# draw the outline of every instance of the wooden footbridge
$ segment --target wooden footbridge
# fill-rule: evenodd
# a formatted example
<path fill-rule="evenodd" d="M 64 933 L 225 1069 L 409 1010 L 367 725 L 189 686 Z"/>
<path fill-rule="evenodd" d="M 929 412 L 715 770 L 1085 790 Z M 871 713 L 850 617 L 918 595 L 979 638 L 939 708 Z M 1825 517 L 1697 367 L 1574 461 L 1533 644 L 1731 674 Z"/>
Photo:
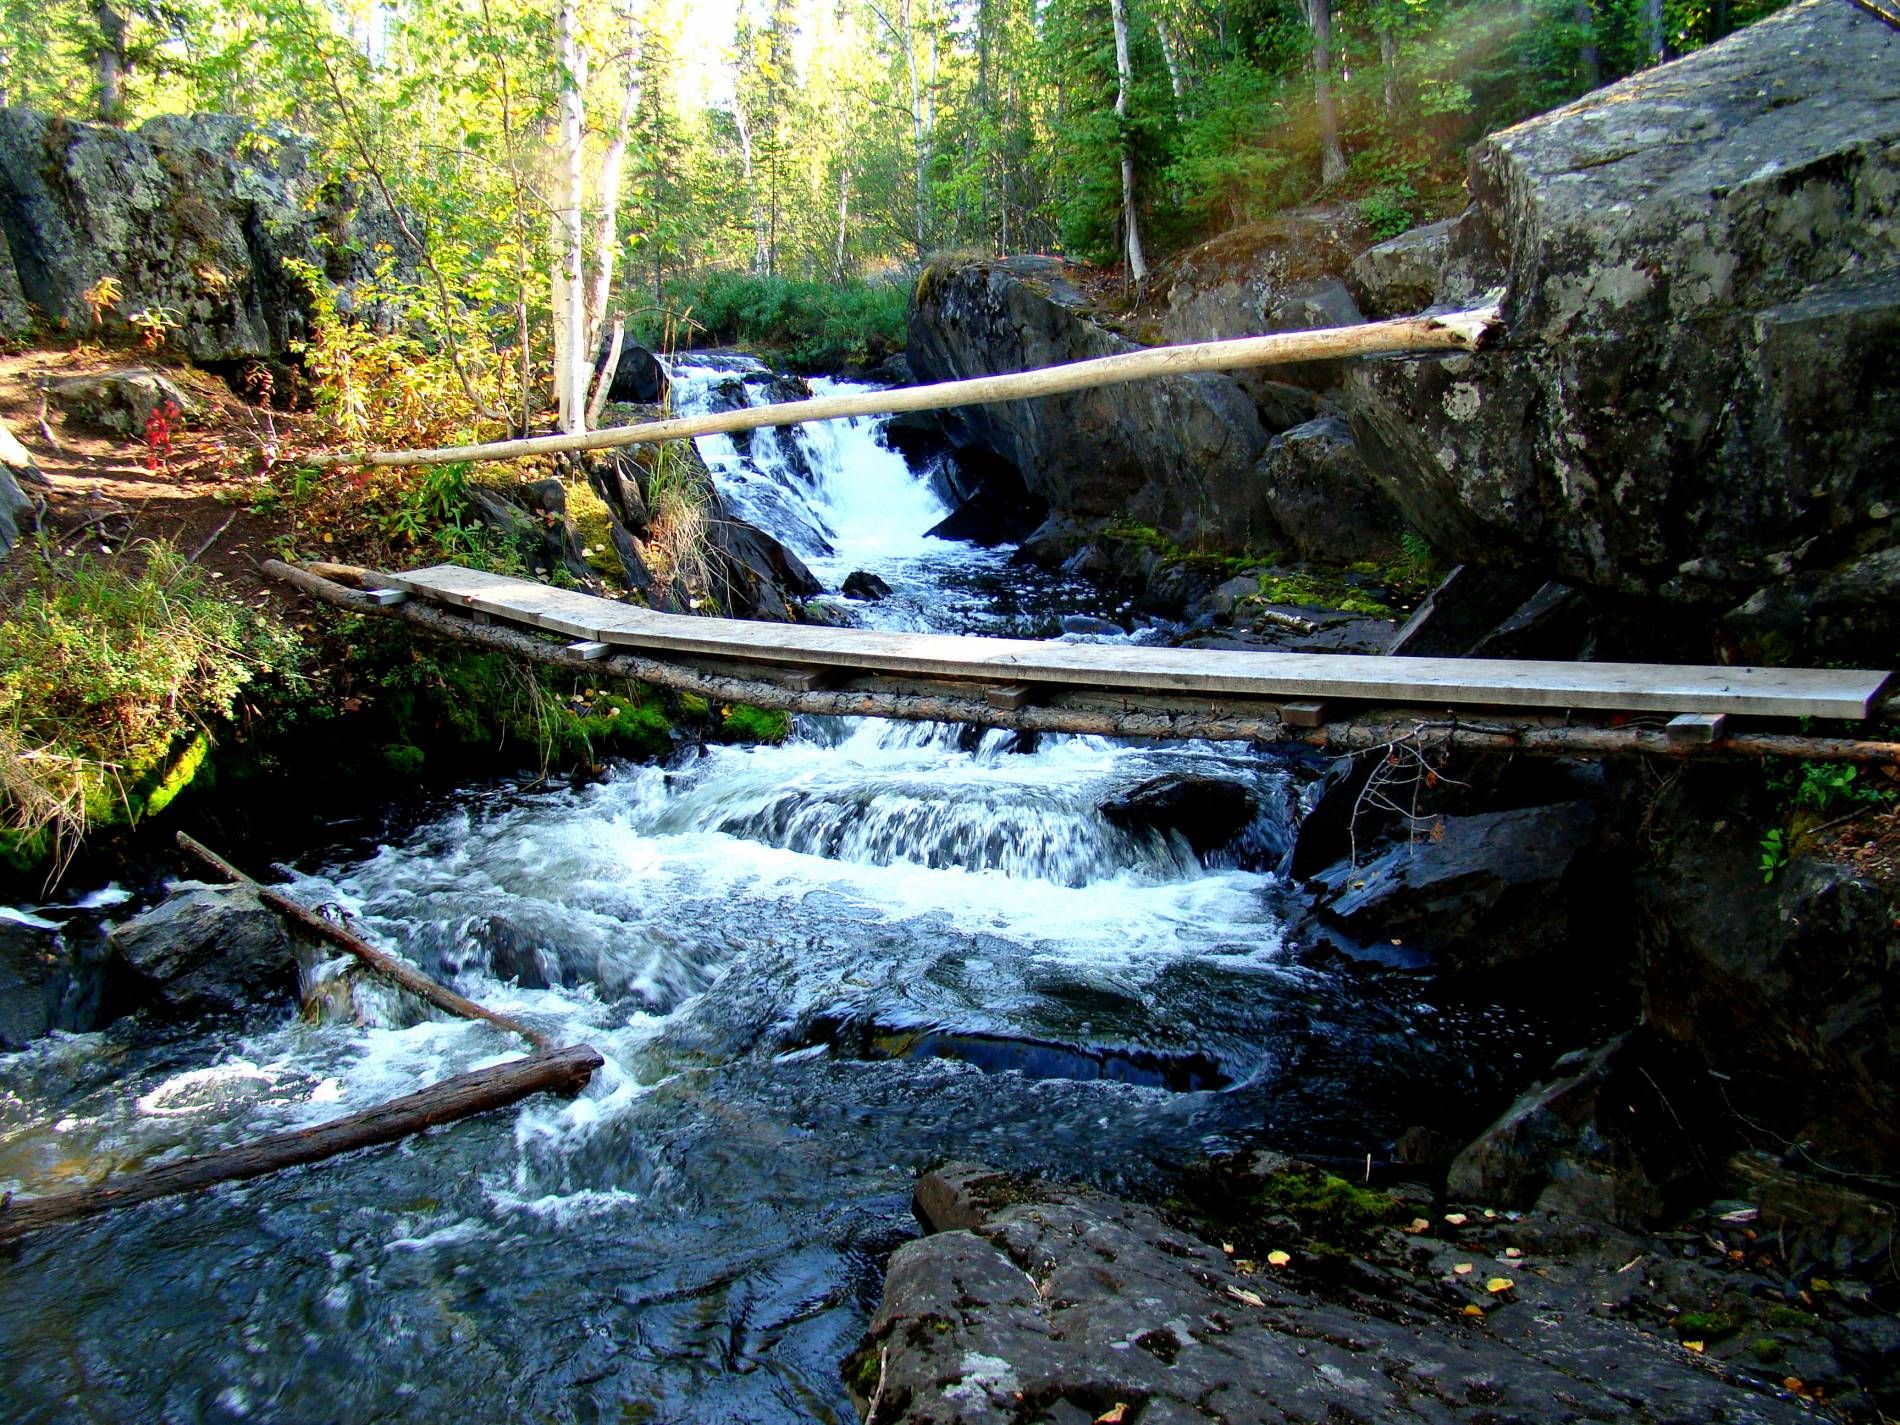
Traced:
<path fill-rule="evenodd" d="M 1862 724 L 1875 716 L 1893 680 L 1881 671 L 1707 667 L 1332 655 L 1076 644 L 853 630 L 662 614 L 616 601 L 447 565 L 388 575 L 341 566 L 294 567 L 270 560 L 264 570 L 336 605 L 404 618 L 421 627 L 547 663 L 586 666 L 715 699 L 795 712 L 956 721 L 1031 730 L 1146 737 L 1305 742 L 1344 749 L 1430 741 L 1447 746 L 1554 753 L 1715 753 L 1872 761 L 1900 761 L 1900 743 L 1847 735 L 1815 736 L 1798 719 Z M 1380 354 L 1479 350 L 1501 331 L 1497 307 L 1147 350 L 1029 371 L 652 421 L 634 426 L 417 451 L 331 452 L 305 458 L 307 464 L 405 466 L 560 455 L 812 421 L 1030 399 L 1136 380 Z"/>
<path fill-rule="evenodd" d="M 594 669 L 713 698 L 797 712 L 958 721 L 1030 730 L 1150 737 L 1307 742 L 1346 749 L 1418 739 L 1468 747 L 1555 753 L 1721 753 L 1877 761 L 1900 759 L 1900 744 L 1851 736 L 1817 736 L 1792 728 L 1796 719 L 1862 724 L 1877 715 L 1895 680 L 1888 672 L 1316 654 L 1074 643 L 861 630 L 667 614 L 606 598 L 446 564 L 388 575 L 331 564 L 302 569 L 272 561 L 266 571 L 341 607 L 401 617 L 435 632 L 552 664 Z"/>

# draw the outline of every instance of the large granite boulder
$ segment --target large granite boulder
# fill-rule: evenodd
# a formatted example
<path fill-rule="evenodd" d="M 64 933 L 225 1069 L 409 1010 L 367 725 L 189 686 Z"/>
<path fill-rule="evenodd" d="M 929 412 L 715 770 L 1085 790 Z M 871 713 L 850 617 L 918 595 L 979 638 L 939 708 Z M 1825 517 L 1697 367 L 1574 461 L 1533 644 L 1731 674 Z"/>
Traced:
<path fill-rule="evenodd" d="M 1257 468 L 1270 513 L 1301 558 L 1345 563 L 1386 559 L 1399 552 L 1403 524 L 1391 501 L 1367 471 L 1348 424 L 1337 416 L 1322 416 L 1272 437 Z"/>
<path fill-rule="evenodd" d="M 1727 607 L 1792 574 L 1864 576 L 1866 556 L 1900 543 L 1900 33 L 1863 9 L 1834 0 L 1805 0 L 1721 43 L 1488 138 L 1471 152 L 1472 206 L 1442 238 L 1414 240 L 1438 255 L 1437 301 L 1454 304 L 1502 286 L 1508 339 L 1491 353 L 1369 360 L 1349 375 L 1344 401 L 1366 457 L 1410 521 L 1452 557 L 1528 567 L 1614 589 Z"/>
<path fill-rule="evenodd" d="M 1212 374 L 1150 380 L 1024 401 L 968 406 L 946 413 L 945 427 L 955 445 L 986 448 L 1018 467 L 1028 487 L 1059 518 L 1128 515 L 1180 539 L 1236 548 L 1272 525 L 1253 467 L 1268 439 L 1251 398 L 1228 376 Z M 1059 259 L 1020 257 L 1001 260 L 951 261 L 930 267 L 920 279 L 910 315 L 908 357 L 919 381 L 929 382 L 1024 370 L 1134 351 L 1138 346 L 1092 320 L 1088 303 Z"/>
<path fill-rule="evenodd" d="M 309 296 L 295 265 L 307 264 L 343 288 L 340 304 L 349 309 L 378 264 L 407 261 L 407 246 L 382 203 L 315 165 L 306 140 L 232 116 L 161 116 L 132 131 L 0 108 L 0 227 L 23 300 L 53 323 L 88 331 L 94 321 L 84 295 L 103 278 L 114 278 L 120 294 L 99 312 L 105 329 L 126 331 L 132 314 L 160 307 L 181 325 L 171 340 L 197 361 L 286 356 L 309 332 Z M 5 322 L 7 280 L 0 276 L 0 326 Z"/>
<path fill-rule="evenodd" d="M 280 917 L 264 905 L 250 888 L 201 886 L 181 888 L 156 907 L 111 930 L 107 996 L 121 1009 L 147 1008 L 161 1017 L 182 1019 L 236 1015 L 264 1005 L 286 1008 L 296 1005 L 299 979 L 294 945 Z"/>

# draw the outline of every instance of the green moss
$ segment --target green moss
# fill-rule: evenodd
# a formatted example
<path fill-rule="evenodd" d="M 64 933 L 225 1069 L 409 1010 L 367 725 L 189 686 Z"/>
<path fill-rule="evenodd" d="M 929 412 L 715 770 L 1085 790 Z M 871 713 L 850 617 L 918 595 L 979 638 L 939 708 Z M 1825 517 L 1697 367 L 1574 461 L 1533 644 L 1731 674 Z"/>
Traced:
<path fill-rule="evenodd" d="M 203 767 L 211 748 L 211 739 L 200 731 L 191 738 L 169 765 L 158 772 L 149 789 L 144 791 L 140 815 L 155 815 L 162 812 L 195 778 Z"/>
<path fill-rule="evenodd" d="M 1775 1305 L 1768 1308 L 1765 1314 L 1766 1323 L 1773 1328 L 1811 1330 L 1818 1326 L 1819 1318 L 1811 1312 L 1783 1305 Z"/>
<path fill-rule="evenodd" d="M 1265 604 L 1282 604 L 1308 608 L 1328 609 L 1377 618 L 1396 618 L 1396 610 L 1366 595 L 1363 591 L 1341 581 L 1305 572 L 1285 575 L 1260 575 L 1258 601 Z"/>
<path fill-rule="evenodd" d="M 1760 1364 L 1771 1365 L 1779 1363 L 1785 1358 L 1786 1350 L 1784 1343 L 1772 1337 L 1763 1337 L 1752 1342 L 1750 1348 L 1751 1353 Z"/>
<path fill-rule="evenodd" d="M 1678 1336 L 1685 1339 L 1716 1340 L 1733 1334 L 1739 1330 L 1743 1324 L 1740 1319 L 1728 1313 L 1716 1311 L 1704 1312 L 1683 1312 L 1674 1319 L 1673 1326 Z"/>
<path fill-rule="evenodd" d="M 842 1363 L 840 1374 L 848 1389 L 861 1400 L 868 1401 L 875 1395 L 882 1371 L 880 1353 L 867 1337 Z"/>
<path fill-rule="evenodd" d="M 790 713 L 780 710 L 769 710 L 741 704 L 728 707 L 721 717 L 720 733 L 722 740 L 729 742 L 777 744 L 783 742 L 790 733 L 791 719 Z"/>
<path fill-rule="evenodd" d="M 1339 1254 L 1380 1228 L 1407 1218 L 1408 1210 L 1385 1193 L 1363 1188 L 1308 1164 L 1294 1163 L 1279 1171 L 1261 1176 L 1250 1171 L 1247 1154 L 1207 1161 L 1187 1170 L 1181 1194 L 1168 1205 L 1176 1212 L 1218 1239 L 1239 1244 L 1243 1254 L 1259 1255 L 1272 1248 L 1298 1245 L 1314 1255 Z"/>
<path fill-rule="evenodd" d="M 396 776 L 413 778 L 421 775 L 427 757 L 422 749 L 410 743 L 386 743 L 380 747 L 380 756 L 386 769 Z"/>

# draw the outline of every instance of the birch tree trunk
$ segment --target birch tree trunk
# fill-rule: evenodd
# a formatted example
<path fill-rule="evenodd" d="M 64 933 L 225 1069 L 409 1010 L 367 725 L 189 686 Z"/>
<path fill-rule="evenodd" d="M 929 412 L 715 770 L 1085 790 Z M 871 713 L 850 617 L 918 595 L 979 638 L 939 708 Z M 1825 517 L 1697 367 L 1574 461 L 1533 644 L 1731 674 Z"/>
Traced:
<path fill-rule="evenodd" d="M 733 108 L 735 124 L 740 142 L 743 181 L 747 190 L 754 240 L 752 271 L 755 275 L 764 275 L 768 264 L 767 241 L 762 205 L 755 172 L 752 130 L 742 99 L 735 96 Z"/>
<path fill-rule="evenodd" d="M 840 283 L 844 282 L 849 216 L 849 194 L 850 172 L 848 166 L 840 165 L 838 179 L 838 214 L 833 259 L 833 282 Z"/>
<path fill-rule="evenodd" d="M 127 63 L 126 54 L 127 20 L 106 0 L 97 0 L 93 9 L 93 18 L 99 31 L 99 43 L 95 61 L 95 74 L 98 86 L 98 117 L 101 122 L 117 125 L 122 120 L 124 107 L 123 78 Z"/>
<path fill-rule="evenodd" d="M 1165 66 L 1169 75 L 1171 91 L 1175 102 L 1175 115 L 1179 117 L 1179 104 L 1185 94 L 1185 86 L 1173 39 L 1163 18 L 1158 13 L 1153 19 Z"/>
<path fill-rule="evenodd" d="M 585 57 L 580 46 L 575 0 L 563 0 L 558 17 L 559 125 L 562 166 L 562 197 L 555 215 L 557 275 L 554 296 L 557 359 L 556 374 L 557 402 L 562 433 L 575 434 L 585 431 L 585 381 L 591 366 L 588 342 L 582 222 L 585 194 L 584 151 L 584 113 Z"/>
<path fill-rule="evenodd" d="M 1129 274 L 1139 294 L 1147 279 L 1147 268 L 1139 233 L 1134 159 L 1126 128 L 1132 74 L 1125 0 L 1112 0 L 1111 11 L 1115 42 L 1118 83 L 1115 110 L 1120 131 L 1121 175 L 1126 252 Z"/>
<path fill-rule="evenodd" d="M 1379 32 L 1384 109 L 1388 119 L 1396 117 L 1398 106 L 1397 44 L 1394 33 L 1388 28 Z"/>
<path fill-rule="evenodd" d="M 639 22 L 628 14 L 628 45 L 622 101 L 613 137 L 603 158 L 599 178 L 600 219 L 596 239 L 594 283 L 588 313 L 586 350 L 590 363 L 606 328 L 607 311 L 612 294 L 618 244 L 617 220 L 625 160 L 634 119 L 642 98 L 641 67 L 643 36 Z"/>

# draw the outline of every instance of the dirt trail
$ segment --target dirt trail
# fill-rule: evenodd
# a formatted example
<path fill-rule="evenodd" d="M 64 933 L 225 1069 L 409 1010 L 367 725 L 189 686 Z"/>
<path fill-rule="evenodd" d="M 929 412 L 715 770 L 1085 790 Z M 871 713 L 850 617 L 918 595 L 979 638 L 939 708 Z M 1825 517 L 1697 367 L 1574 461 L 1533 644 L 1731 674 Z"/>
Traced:
<path fill-rule="evenodd" d="M 273 435 L 286 444 L 297 428 L 299 416 L 265 412 L 241 399 L 217 376 L 137 349 L 104 350 L 88 344 L 67 348 L 35 348 L 0 355 L 0 415 L 52 483 L 51 491 L 31 490 L 47 499 L 45 527 L 57 550 L 68 555 L 109 553 L 141 538 L 169 538 L 188 554 L 205 546 L 197 561 L 236 596 L 253 603 L 290 604 L 293 598 L 257 573 L 257 563 L 274 554 L 273 542 L 289 528 L 284 515 L 251 508 L 268 485 L 259 471 L 261 445 Z M 45 403 L 45 419 L 56 446 L 41 430 L 41 381 L 139 367 L 161 370 L 197 403 L 201 417 L 175 431 L 170 456 L 151 469 L 149 450 L 141 439 L 98 430 L 67 417 L 53 401 Z"/>

